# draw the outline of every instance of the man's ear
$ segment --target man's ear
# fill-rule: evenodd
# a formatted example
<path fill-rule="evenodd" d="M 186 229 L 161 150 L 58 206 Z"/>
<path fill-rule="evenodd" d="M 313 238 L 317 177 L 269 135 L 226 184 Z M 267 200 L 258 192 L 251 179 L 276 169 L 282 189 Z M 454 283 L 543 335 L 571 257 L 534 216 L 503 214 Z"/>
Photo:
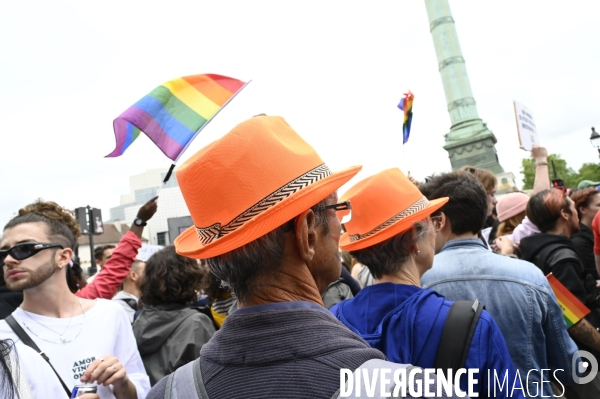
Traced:
<path fill-rule="evenodd" d="M 450 220 L 448 218 L 444 212 L 441 212 L 440 214 L 441 218 L 440 227 L 440 232 L 448 227 L 449 229 L 451 226 Z"/>
<path fill-rule="evenodd" d="M 298 216 L 295 225 L 296 232 L 295 238 L 299 253 L 302 259 L 307 262 L 311 261 L 315 254 L 315 244 L 317 239 L 316 218 L 314 212 L 309 209 Z"/>
<path fill-rule="evenodd" d="M 59 251 L 57 251 L 58 257 L 56 264 L 61 268 L 66 266 L 70 266 L 69 263 L 73 257 L 73 252 L 71 248 L 64 248 L 63 250 Z"/>

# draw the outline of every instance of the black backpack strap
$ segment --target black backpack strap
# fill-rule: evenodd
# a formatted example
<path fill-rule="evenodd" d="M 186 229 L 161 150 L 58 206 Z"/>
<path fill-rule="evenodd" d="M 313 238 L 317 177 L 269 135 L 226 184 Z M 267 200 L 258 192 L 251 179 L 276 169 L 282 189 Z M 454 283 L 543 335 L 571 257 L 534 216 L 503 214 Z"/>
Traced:
<path fill-rule="evenodd" d="M 554 243 L 547 245 L 541 249 L 535 258 L 534 262 L 542 271 L 546 275 L 552 272 L 552 268 L 558 264 L 565 260 L 571 260 L 579 264 L 579 270 L 576 271 L 579 276 L 584 271 L 584 267 L 576 252 L 568 246 L 561 243 Z M 557 263 L 553 264 L 552 265 L 548 264 L 548 259 L 556 252 L 562 249 L 567 250 L 567 253 L 563 254 L 560 258 Z"/>
<path fill-rule="evenodd" d="M 484 306 L 477 300 L 473 301 L 458 301 L 454 302 L 447 316 L 444 326 L 441 339 L 436 358 L 435 365 L 436 369 L 440 368 L 444 372 L 448 369 L 457 370 L 465 367 L 466 360 L 475 330 Z"/>
<path fill-rule="evenodd" d="M 36 351 L 50 366 L 52 370 L 55 374 L 59 380 L 68 397 L 71 398 L 71 392 L 57 372 L 52 365 L 48 356 L 41 350 L 39 348 L 31 338 L 16 321 L 12 315 L 10 315 L 4 319 L 10 327 L 23 343 Z"/>
<path fill-rule="evenodd" d="M 135 299 L 131 298 L 117 298 L 120 300 L 126 303 L 129 307 L 135 311 L 139 310 L 138 309 L 138 303 Z"/>

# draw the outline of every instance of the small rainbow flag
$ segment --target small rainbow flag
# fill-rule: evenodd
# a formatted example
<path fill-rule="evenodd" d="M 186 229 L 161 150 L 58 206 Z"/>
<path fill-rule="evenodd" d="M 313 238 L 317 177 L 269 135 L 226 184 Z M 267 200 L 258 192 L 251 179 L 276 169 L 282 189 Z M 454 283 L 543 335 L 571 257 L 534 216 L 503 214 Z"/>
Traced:
<path fill-rule="evenodd" d="M 400 101 L 398 105 L 399 109 L 404 111 L 403 130 L 403 144 L 407 143 L 409 138 L 412 119 L 413 114 L 412 111 L 412 107 L 414 96 L 410 91 L 404 94 L 404 97 Z"/>
<path fill-rule="evenodd" d="M 591 312 L 587 307 L 564 286 L 551 272 L 546 276 L 559 304 L 563 311 L 563 316 L 568 328 L 575 324 L 584 317 Z"/>
<path fill-rule="evenodd" d="M 116 157 L 121 155 L 137 138 L 142 130 L 163 152 L 171 160 L 176 161 L 202 128 L 207 125 L 210 121 L 247 83 L 229 77 L 212 74 L 202 74 L 178 78 L 167 82 L 153 90 L 114 120 L 113 125 L 116 138 L 116 149 L 106 157 Z"/>

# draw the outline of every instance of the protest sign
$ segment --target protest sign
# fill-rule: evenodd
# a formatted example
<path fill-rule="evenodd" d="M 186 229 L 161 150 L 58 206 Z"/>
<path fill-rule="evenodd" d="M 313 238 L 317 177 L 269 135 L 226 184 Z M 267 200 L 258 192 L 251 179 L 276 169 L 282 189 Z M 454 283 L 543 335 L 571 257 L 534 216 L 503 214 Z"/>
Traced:
<path fill-rule="evenodd" d="M 139 250 L 137 259 L 141 260 L 145 262 L 149 259 L 151 255 L 160 250 L 164 248 L 163 246 L 159 245 L 155 245 L 143 244 L 141 248 Z"/>
<path fill-rule="evenodd" d="M 524 150 L 531 151 L 534 144 L 535 145 L 539 145 L 539 139 L 535 123 L 532 112 L 526 107 L 516 101 L 513 100 L 520 145 Z"/>

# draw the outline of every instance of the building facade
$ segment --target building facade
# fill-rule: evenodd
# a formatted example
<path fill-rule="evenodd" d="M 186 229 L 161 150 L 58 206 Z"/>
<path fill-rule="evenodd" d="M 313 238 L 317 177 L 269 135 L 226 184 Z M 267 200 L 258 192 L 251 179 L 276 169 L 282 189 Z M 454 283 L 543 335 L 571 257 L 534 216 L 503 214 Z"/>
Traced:
<path fill-rule="evenodd" d="M 165 185 L 163 181 L 168 168 L 148 170 L 144 173 L 130 177 L 130 193 L 121 196 L 121 204 L 110 209 L 111 217 L 109 223 L 117 221 L 123 223 L 132 224 L 140 207 L 158 193 L 158 211 L 148 223 L 144 234 L 148 239 L 148 245 L 171 245 L 181 231 L 193 225 L 189 212 L 177 183 L 176 175 L 173 173 Z"/>

